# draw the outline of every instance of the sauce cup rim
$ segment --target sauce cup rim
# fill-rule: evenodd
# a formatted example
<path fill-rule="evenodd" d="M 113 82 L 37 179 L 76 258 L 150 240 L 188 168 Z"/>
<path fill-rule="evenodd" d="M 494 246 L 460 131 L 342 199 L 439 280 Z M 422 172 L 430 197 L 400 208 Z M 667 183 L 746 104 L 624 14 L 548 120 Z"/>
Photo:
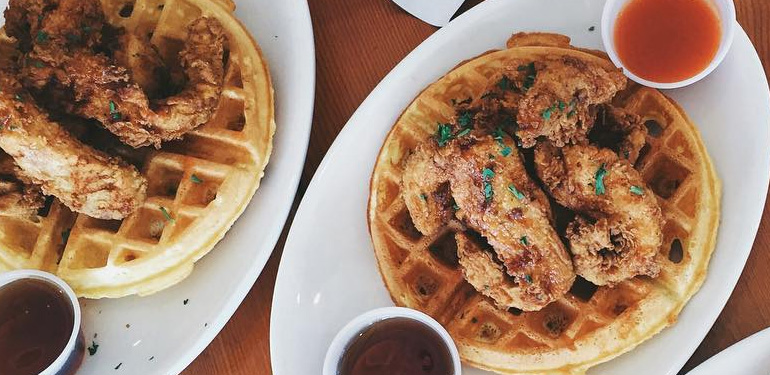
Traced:
<path fill-rule="evenodd" d="M 368 311 L 354 318 L 348 323 L 336 334 L 329 347 L 326 354 L 323 366 L 323 375 L 337 375 L 339 363 L 345 352 L 348 346 L 355 336 L 368 327 L 381 321 L 392 318 L 405 318 L 420 322 L 438 334 L 449 350 L 452 362 L 453 373 L 450 375 L 461 375 L 462 371 L 460 357 L 456 345 L 451 337 L 444 327 L 434 319 L 426 314 L 416 310 L 402 307 L 385 307 Z"/>
<path fill-rule="evenodd" d="M 716 69 L 724 59 L 729 51 L 734 38 L 735 30 L 737 26 L 735 5 L 732 0 L 706 0 L 715 6 L 722 30 L 722 34 L 717 52 L 708 65 L 697 74 L 689 78 L 675 82 L 656 82 L 641 78 L 626 68 L 616 52 L 614 41 L 614 27 L 619 14 L 626 4 L 633 0 L 607 0 L 603 9 L 601 21 L 601 35 L 604 48 L 613 63 L 621 69 L 628 78 L 642 85 L 659 89 L 674 89 L 690 85 L 704 78 Z"/>
<path fill-rule="evenodd" d="M 51 364 L 38 375 L 54 375 L 64 368 L 72 352 L 76 350 L 76 346 L 81 329 L 81 309 L 77 297 L 71 287 L 65 281 L 50 273 L 37 270 L 15 270 L 7 272 L 0 273 L 0 288 L 18 281 L 30 279 L 44 281 L 61 290 L 69 301 L 72 308 L 73 316 L 73 327 L 67 343 L 61 352 Z"/>

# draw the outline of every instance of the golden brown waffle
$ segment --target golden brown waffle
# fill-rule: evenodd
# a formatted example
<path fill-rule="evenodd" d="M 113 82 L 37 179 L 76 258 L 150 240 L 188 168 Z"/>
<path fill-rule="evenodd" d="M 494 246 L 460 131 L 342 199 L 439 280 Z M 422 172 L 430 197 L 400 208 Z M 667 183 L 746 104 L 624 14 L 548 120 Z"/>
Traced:
<path fill-rule="evenodd" d="M 186 25 L 201 15 L 216 18 L 224 26 L 228 39 L 225 83 L 218 109 L 208 123 L 187 135 L 184 140 L 163 145 L 161 150 L 136 149 L 127 159 L 137 161 L 149 182 L 148 199 L 135 213 L 121 221 L 105 221 L 74 214 L 55 199 L 41 215 L 28 219 L 0 216 L 0 271 L 19 268 L 36 268 L 56 273 L 70 284 L 79 296 L 88 298 L 119 297 L 134 294 L 147 295 L 168 287 L 189 275 L 195 262 L 209 252 L 241 214 L 257 189 L 272 150 L 272 140 L 275 129 L 273 92 L 267 65 L 256 43 L 247 31 L 232 14 L 232 3 L 224 0 L 138 0 L 128 9 L 123 1 L 103 1 L 108 18 L 117 25 L 152 34 L 152 42 L 174 63 L 186 37 Z"/>
<path fill-rule="evenodd" d="M 428 313 L 444 325 L 456 342 L 463 360 L 470 365 L 502 373 L 539 374 L 582 374 L 590 367 L 626 352 L 674 322 L 682 308 L 702 284 L 715 242 L 719 213 L 720 184 L 697 129 L 677 104 L 656 90 L 634 86 L 617 99 L 616 104 L 642 116 L 650 131 L 637 167 L 660 203 L 665 218 L 664 243 L 660 250 L 661 276 L 655 279 L 638 277 L 613 287 L 597 287 L 579 277 L 567 295 L 538 312 L 505 311 L 498 308 L 466 282 L 458 265 L 454 228 L 447 228 L 428 238 L 415 229 L 401 195 L 402 161 L 416 145 L 435 133 L 437 122 L 449 122 L 454 114 L 453 101 L 481 95 L 491 77 L 505 65 L 523 60 L 533 61 L 550 54 L 568 55 L 609 65 L 599 54 L 556 46 L 520 46 L 513 41 L 506 50 L 489 53 L 464 63 L 424 90 L 405 110 L 385 140 L 372 176 L 368 220 L 381 275 L 395 303 Z"/>

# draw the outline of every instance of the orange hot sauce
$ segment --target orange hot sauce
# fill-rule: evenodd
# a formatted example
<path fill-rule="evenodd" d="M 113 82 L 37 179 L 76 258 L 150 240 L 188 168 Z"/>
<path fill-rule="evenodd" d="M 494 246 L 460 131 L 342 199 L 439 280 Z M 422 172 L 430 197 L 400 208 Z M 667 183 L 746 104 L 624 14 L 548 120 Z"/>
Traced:
<path fill-rule="evenodd" d="M 615 24 L 614 34 L 615 48 L 626 69 L 643 79 L 661 83 L 677 82 L 695 76 L 708 66 L 718 50 L 722 33 L 719 16 L 713 4 L 708 0 L 631 0 L 621 11 Z"/>

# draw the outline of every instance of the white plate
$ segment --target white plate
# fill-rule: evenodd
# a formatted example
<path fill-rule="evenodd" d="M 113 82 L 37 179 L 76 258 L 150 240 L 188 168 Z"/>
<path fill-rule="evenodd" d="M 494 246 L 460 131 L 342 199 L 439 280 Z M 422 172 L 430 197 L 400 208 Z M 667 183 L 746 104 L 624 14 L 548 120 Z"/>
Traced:
<path fill-rule="evenodd" d="M 254 283 L 268 259 L 279 237 L 294 198 L 304 163 L 312 117 L 315 80 L 315 59 L 313 35 L 308 6 L 305 0 L 251 0 L 238 2 L 236 14 L 256 38 L 269 64 L 275 90 L 277 127 L 273 153 L 260 187 L 247 209 L 224 238 L 211 253 L 198 262 L 191 276 L 178 285 L 149 297 L 129 297 L 116 300 L 80 301 L 83 308 L 83 326 L 88 346 L 94 341 L 100 346 L 94 356 L 87 355 L 78 375 L 130 374 L 163 375 L 180 373 L 209 344 L 233 314 Z M 6 9 L 7 0 L 0 0 L 0 9 Z"/>
<path fill-rule="evenodd" d="M 501 48 L 512 31 L 555 31 L 571 36 L 575 45 L 594 48 L 601 48 L 599 24 L 603 0 L 487 0 L 437 32 L 402 61 L 377 87 L 354 114 L 331 148 L 315 176 L 296 215 L 283 255 L 274 296 L 271 326 L 271 347 L 274 375 L 317 374 L 321 369 L 325 352 L 336 332 L 353 317 L 367 310 L 392 304 L 378 272 L 367 228 L 366 213 L 370 175 L 381 144 L 400 113 L 420 91 L 462 61 L 492 48 Z M 717 247 L 703 288 L 682 312 L 678 323 L 626 355 L 594 369 L 590 374 L 632 374 L 644 369 L 647 374 L 675 374 L 687 360 L 714 322 L 734 287 L 749 254 L 759 223 L 767 190 L 770 167 L 770 95 L 761 64 L 746 34 L 739 29 L 731 51 L 723 63 L 712 75 L 690 87 L 666 92 L 681 104 L 699 127 L 723 183 L 722 220 Z M 479 374 L 483 372 L 467 368 L 465 375 Z"/>
<path fill-rule="evenodd" d="M 723 351 L 700 365 L 695 369 L 686 375 L 719 375 L 730 374 L 753 375 L 767 375 L 770 367 L 770 328 L 768 328 L 745 339 Z"/>

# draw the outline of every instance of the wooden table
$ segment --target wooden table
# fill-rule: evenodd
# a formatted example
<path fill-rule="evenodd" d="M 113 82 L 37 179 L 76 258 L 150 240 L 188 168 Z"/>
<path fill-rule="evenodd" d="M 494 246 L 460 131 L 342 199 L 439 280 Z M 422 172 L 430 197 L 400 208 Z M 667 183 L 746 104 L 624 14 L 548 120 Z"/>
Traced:
<path fill-rule="evenodd" d="M 350 116 L 376 85 L 400 60 L 437 29 L 410 16 L 388 0 L 309 0 L 315 35 L 317 56 L 317 88 L 314 119 L 308 155 L 294 210 L 325 153 Z M 187 375 L 240 374 L 271 375 L 269 347 L 269 330 L 270 310 L 277 270 L 289 222 L 273 255 L 261 276 L 232 319 L 214 341 L 183 374 Z M 741 339 L 770 325 L 770 273 L 766 270 L 770 262 L 770 211 L 766 209 L 750 258 L 738 285 L 723 312 L 704 341 L 682 371 L 688 370 Z M 734 0 L 737 7 L 739 21 L 756 47 L 767 72 L 770 65 L 770 0 Z M 465 4 L 461 12 L 481 1 L 473 0 Z"/>

